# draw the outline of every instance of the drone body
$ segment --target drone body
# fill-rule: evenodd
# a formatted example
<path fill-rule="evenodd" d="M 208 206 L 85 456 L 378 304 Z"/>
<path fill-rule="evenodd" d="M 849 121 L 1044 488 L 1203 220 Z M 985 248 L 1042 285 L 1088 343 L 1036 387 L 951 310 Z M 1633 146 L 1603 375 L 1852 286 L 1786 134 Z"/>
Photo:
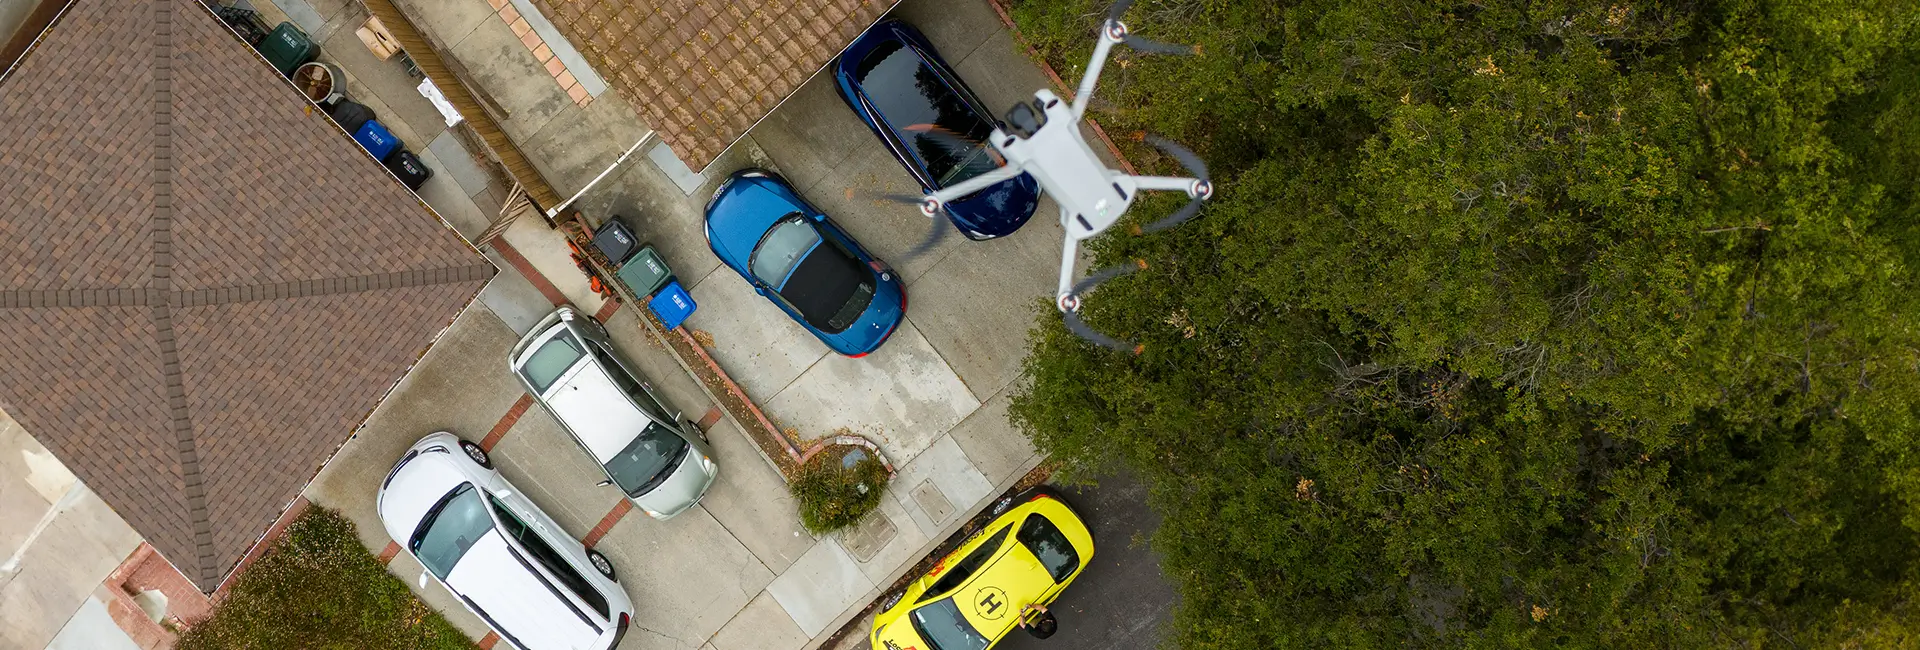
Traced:
<path fill-rule="evenodd" d="M 1177 53 L 1186 51 L 1131 36 L 1119 17 L 1132 2 L 1124 0 L 1115 4 L 1103 25 L 1090 64 L 1071 105 L 1046 89 L 1037 90 L 1032 101 L 1016 104 L 989 137 L 989 142 L 1005 159 L 1004 166 L 925 196 L 920 210 L 930 218 L 941 214 L 945 204 L 1026 173 L 1060 206 L 1061 224 L 1066 233 L 1056 299 L 1070 329 L 1081 336 L 1106 347 L 1138 353 L 1141 347 L 1127 345 L 1089 328 L 1078 317 L 1081 295 L 1102 281 L 1144 267 L 1144 263 L 1108 268 L 1074 283 L 1079 243 L 1106 231 L 1124 215 L 1142 191 L 1179 191 L 1191 197 L 1188 205 L 1171 216 L 1141 229 L 1144 233 L 1165 229 L 1192 217 L 1213 191 L 1204 166 L 1192 153 L 1168 141 L 1150 137 L 1147 141 L 1184 163 L 1197 177 L 1138 176 L 1107 167 L 1083 136 L 1080 125 L 1105 62 L 1115 44 L 1123 43 L 1147 51 Z"/>

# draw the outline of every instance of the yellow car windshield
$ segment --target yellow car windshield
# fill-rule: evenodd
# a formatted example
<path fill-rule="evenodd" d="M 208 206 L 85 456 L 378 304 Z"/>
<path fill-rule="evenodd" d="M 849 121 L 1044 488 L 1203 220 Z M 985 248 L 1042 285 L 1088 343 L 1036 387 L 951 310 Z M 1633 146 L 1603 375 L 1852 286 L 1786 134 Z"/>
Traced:
<path fill-rule="evenodd" d="M 988 640 L 977 631 L 963 616 L 951 598 L 917 608 L 909 615 L 914 628 L 933 650 L 984 650 L 988 645 Z"/>

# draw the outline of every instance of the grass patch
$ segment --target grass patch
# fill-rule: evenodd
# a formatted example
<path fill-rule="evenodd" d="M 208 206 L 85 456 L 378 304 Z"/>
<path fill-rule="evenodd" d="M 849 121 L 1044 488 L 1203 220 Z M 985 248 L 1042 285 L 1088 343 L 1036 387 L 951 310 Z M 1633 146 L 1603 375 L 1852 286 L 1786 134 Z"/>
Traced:
<path fill-rule="evenodd" d="M 887 468 L 871 454 L 853 447 L 826 450 L 798 469 L 789 484 L 790 492 L 796 501 L 803 526 L 812 534 L 824 534 L 850 527 L 878 506 L 889 479 Z M 861 453 L 862 459 L 848 466 L 843 461 L 847 453 Z"/>
<path fill-rule="evenodd" d="M 244 573 L 209 618 L 193 626 L 180 640 L 179 650 L 265 649 L 270 648 L 352 648 L 358 650 L 472 650 L 477 647 L 440 615 L 426 606 L 358 541 L 353 523 L 332 510 L 311 505 L 270 549 Z"/>

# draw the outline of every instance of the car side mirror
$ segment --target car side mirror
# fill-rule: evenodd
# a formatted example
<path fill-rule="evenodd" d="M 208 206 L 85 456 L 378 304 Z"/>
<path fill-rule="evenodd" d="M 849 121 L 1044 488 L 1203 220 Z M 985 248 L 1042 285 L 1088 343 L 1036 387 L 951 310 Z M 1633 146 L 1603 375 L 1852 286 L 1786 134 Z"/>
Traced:
<path fill-rule="evenodd" d="M 418 579 L 417 583 L 419 588 L 424 589 L 427 587 L 429 580 L 429 574 L 427 571 L 423 570 Z"/>
<path fill-rule="evenodd" d="M 609 478 L 610 479 L 604 479 L 596 483 L 596 486 L 600 487 L 604 487 L 613 485 L 613 480 Z"/>

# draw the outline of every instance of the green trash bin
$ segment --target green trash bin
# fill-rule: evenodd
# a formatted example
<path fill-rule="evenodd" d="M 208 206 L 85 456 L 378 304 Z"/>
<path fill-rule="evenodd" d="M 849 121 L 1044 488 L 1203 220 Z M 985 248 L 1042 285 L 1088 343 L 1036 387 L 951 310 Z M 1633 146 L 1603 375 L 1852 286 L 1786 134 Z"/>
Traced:
<path fill-rule="evenodd" d="M 317 47 L 306 33 L 292 22 L 282 22 L 260 41 L 258 48 L 259 53 L 279 70 L 283 76 L 290 76 L 296 68 L 313 60 L 317 54 Z"/>
<path fill-rule="evenodd" d="M 673 278 L 672 273 L 651 245 L 643 247 L 616 271 L 616 276 L 639 296 L 645 297 L 653 294 Z"/>

